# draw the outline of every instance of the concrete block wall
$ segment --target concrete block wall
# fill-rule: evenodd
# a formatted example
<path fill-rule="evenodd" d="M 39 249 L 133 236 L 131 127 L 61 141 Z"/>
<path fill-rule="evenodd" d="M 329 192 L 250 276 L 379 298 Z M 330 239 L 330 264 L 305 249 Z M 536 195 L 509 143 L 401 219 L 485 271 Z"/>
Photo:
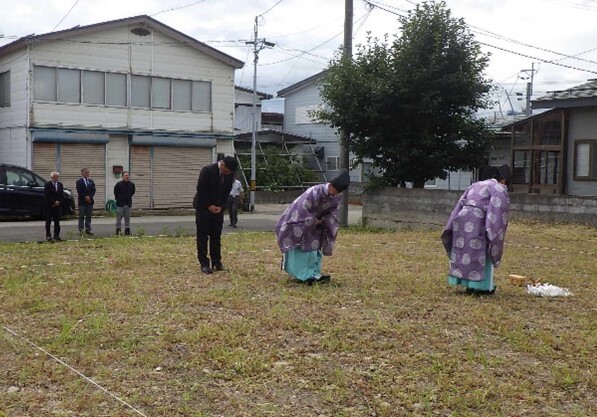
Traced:
<path fill-rule="evenodd" d="M 363 194 L 362 199 L 363 203 L 362 216 L 363 225 L 375 227 L 398 229 L 408 229 L 441 230 L 463 191 L 391 188 L 385 188 L 377 190 L 369 190 Z M 528 194 L 510 193 L 510 219 L 528 219 L 546 222 L 565 222 L 597 226 L 597 197 Z"/>

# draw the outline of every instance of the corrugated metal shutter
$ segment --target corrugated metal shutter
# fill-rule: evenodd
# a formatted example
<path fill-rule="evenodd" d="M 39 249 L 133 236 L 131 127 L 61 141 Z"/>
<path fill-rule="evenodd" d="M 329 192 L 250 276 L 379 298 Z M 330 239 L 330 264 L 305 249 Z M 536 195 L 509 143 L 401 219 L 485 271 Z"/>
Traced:
<path fill-rule="evenodd" d="M 195 194 L 198 175 L 202 167 L 211 163 L 212 150 L 208 148 L 156 147 L 153 150 L 154 191 L 153 196 L 154 208 L 173 208 L 192 207 L 193 198 Z"/>
<path fill-rule="evenodd" d="M 105 206 L 106 185 L 105 152 L 105 144 L 72 144 L 62 143 L 60 146 L 60 158 L 61 174 L 60 179 L 66 188 L 70 188 L 76 196 L 76 181 L 81 175 L 80 168 L 87 167 L 90 171 L 90 178 L 94 180 L 96 187 L 95 203 L 94 209 L 103 209 Z"/>
<path fill-rule="evenodd" d="M 130 150 L 130 173 L 131 181 L 135 184 L 136 190 L 133 200 L 133 208 L 138 209 L 147 209 L 151 208 L 151 152 L 149 146 L 132 146 Z"/>
<path fill-rule="evenodd" d="M 47 181 L 49 181 L 51 172 L 57 169 L 57 144 L 53 143 L 42 143 L 34 142 L 33 153 L 33 171 L 39 175 Z"/>

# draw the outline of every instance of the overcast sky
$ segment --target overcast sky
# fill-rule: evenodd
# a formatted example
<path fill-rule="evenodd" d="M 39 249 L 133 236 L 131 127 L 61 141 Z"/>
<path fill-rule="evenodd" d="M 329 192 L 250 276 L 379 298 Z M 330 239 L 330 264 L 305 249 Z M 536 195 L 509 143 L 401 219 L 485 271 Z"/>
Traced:
<path fill-rule="evenodd" d="M 252 89 L 253 75 L 253 61 L 252 46 L 244 43 L 253 39 L 255 17 L 259 16 L 259 37 L 275 43 L 275 47 L 262 50 L 259 55 L 257 90 L 272 94 L 322 70 L 343 42 L 345 0 L 8 0 L 2 0 L 3 12 L 0 16 L 0 45 L 32 33 L 41 34 L 105 21 L 146 14 L 194 38 L 245 62 L 245 67 L 237 71 L 236 83 Z M 464 18 L 485 52 L 492 54 L 487 74 L 500 88 L 494 97 L 504 111 L 511 110 L 505 92 L 511 95 L 514 109 L 518 111 L 525 102 L 516 100 L 515 93 L 525 92 L 527 80 L 521 79 L 531 73 L 520 72 L 535 67 L 533 99 L 550 91 L 564 89 L 597 77 L 597 5 L 597 0 L 446 0 L 454 16 Z M 418 2 L 406 0 L 354 0 L 354 46 L 365 42 L 367 33 L 377 37 L 400 34 L 396 13 L 403 15 Z M 278 110 L 275 101 L 266 110 Z"/>

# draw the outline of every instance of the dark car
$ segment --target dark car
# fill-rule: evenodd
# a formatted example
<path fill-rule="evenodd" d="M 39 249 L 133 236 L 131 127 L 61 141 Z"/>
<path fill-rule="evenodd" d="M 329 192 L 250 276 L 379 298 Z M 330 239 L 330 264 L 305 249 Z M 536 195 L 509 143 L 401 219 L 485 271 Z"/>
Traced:
<path fill-rule="evenodd" d="M 45 205 L 44 190 L 44 186 L 46 182 L 43 178 L 31 171 L 25 168 L 13 165 L 5 164 L 0 164 L 0 215 L 9 216 L 30 216 L 41 218 L 45 217 L 44 210 Z M 70 190 L 64 189 L 63 214 L 73 214 L 75 207 L 73 195 Z"/>

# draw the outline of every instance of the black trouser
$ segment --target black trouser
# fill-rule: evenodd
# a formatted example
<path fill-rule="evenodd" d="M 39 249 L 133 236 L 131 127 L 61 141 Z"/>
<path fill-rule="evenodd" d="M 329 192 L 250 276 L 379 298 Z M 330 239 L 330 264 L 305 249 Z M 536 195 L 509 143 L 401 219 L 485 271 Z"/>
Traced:
<path fill-rule="evenodd" d="M 228 196 L 228 207 L 227 207 L 229 214 L 230 221 L 230 225 L 234 226 L 237 224 L 238 220 L 238 205 L 239 197 Z"/>
<path fill-rule="evenodd" d="M 199 262 L 202 267 L 210 267 L 210 257 L 212 266 L 221 263 L 221 237 L 223 221 L 224 216 L 223 211 L 218 214 L 212 214 L 206 209 L 202 210 L 196 210 L 196 224 L 197 246 L 197 254 Z M 208 240 L 209 242 L 209 259 L 208 256 Z"/>
<path fill-rule="evenodd" d="M 45 225 L 46 233 L 46 237 L 51 237 L 51 222 L 54 221 L 54 236 L 55 238 L 60 236 L 60 218 L 62 213 L 62 209 L 61 205 L 56 207 L 50 207 L 46 209 L 46 220 Z"/>

